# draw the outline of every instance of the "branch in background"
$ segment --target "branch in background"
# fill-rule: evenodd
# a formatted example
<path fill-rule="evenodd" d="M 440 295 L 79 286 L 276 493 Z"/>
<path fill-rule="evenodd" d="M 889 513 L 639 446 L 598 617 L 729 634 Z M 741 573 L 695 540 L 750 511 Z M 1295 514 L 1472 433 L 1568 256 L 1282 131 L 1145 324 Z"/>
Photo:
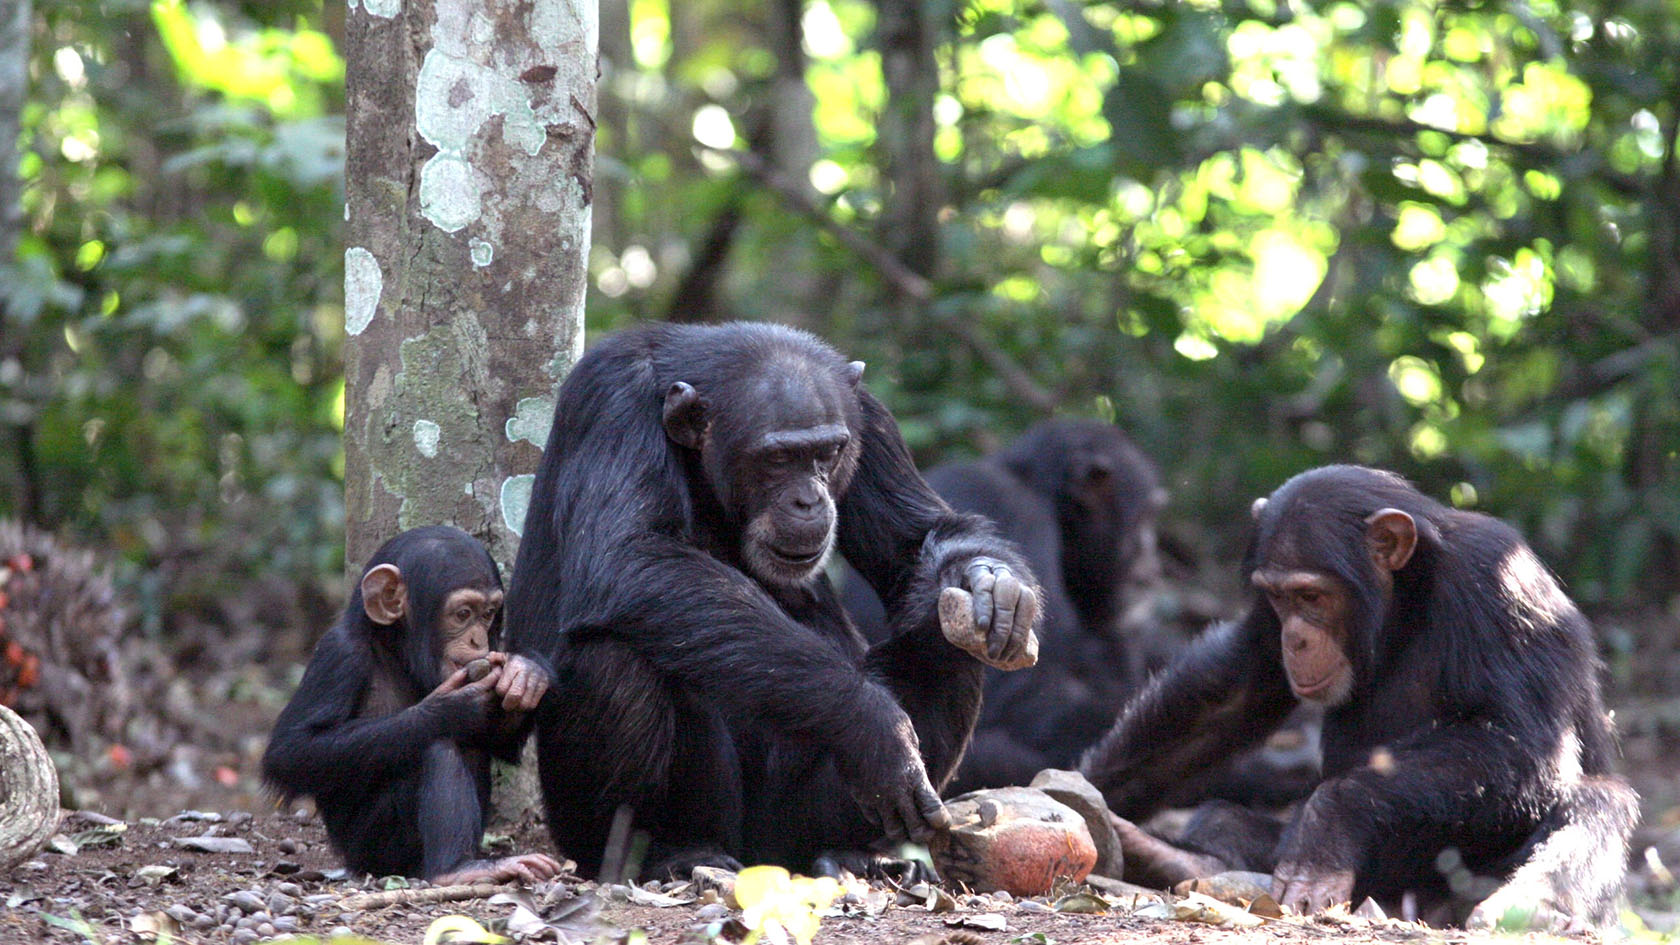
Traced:
<path fill-rule="evenodd" d="M 1533 142 L 1513 142 L 1488 134 L 1471 133 L 1431 125 L 1408 119 L 1386 119 L 1353 114 L 1320 104 L 1303 104 L 1298 107 L 1306 120 L 1328 131 L 1373 134 L 1389 138 L 1409 138 L 1425 132 L 1440 134 L 1456 142 L 1474 142 L 1524 157 L 1539 165 L 1554 166 L 1574 162 L 1594 162 L 1593 175 L 1623 196 L 1642 197 L 1649 194 L 1650 188 L 1646 181 L 1637 177 L 1616 172 L 1603 166 L 1602 155 L 1592 151 L 1566 151 Z"/>
<path fill-rule="evenodd" d="M 938 325 L 949 330 L 999 377 L 1013 393 L 1041 412 L 1052 413 L 1059 399 L 1037 384 L 1017 362 L 961 319 L 953 315 L 937 313 L 928 303 L 934 299 L 935 288 L 932 282 L 912 270 L 880 244 L 837 221 L 807 194 L 805 188 L 779 174 L 757 155 L 749 152 L 731 150 L 724 152 L 747 174 L 780 197 L 786 206 L 812 222 L 877 271 L 895 292 L 921 305 Z"/>
<path fill-rule="evenodd" d="M 731 200 L 714 219 L 701 243 L 692 263 L 677 285 L 667 305 L 665 320 L 678 323 L 691 323 L 715 320 L 717 313 L 717 287 L 724 273 L 724 264 L 732 248 L 742 215 L 739 200 Z"/>

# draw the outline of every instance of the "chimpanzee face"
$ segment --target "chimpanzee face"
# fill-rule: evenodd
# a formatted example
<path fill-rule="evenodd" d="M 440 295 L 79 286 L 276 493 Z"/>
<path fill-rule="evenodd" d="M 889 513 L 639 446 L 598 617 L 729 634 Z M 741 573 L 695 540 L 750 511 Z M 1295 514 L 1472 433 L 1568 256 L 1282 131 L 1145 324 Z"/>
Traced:
<path fill-rule="evenodd" d="M 1290 502 L 1274 515 L 1268 515 L 1266 499 L 1255 502 L 1254 515 L 1272 520 L 1262 525 L 1267 536 L 1251 580 L 1279 619 L 1282 662 L 1292 691 L 1300 699 L 1329 707 L 1346 704 L 1354 695 L 1358 675 L 1353 653 L 1380 632 L 1393 605 L 1393 574 L 1408 563 L 1417 543 L 1416 522 L 1405 512 L 1388 507 L 1360 517 L 1341 516 L 1340 510 L 1306 501 Z M 1340 532 L 1340 523 L 1350 520 L 1359 528 L 1354 532 Z"/>
<path fill-rule="evenodd" d="M 490 650 L 494 632 L 498 625 L 504 595 L 501 590 L 464 587 L 452 591 L 444 601 L 437 619 L 439 636 L 442 642 L 441 674 L 446 677 L 474 660 L 486 657 Z"/>
<path fill-rule="evenodd" d="M 1328 573 L 1281 570 L 1255 570 L 1250 579 L 1264 595 L 1280 622 L 1282 658 L 1289 684 L 1297 698 L 1327 706 L 1342 705 L 1352 695 L 1355 673 L 1348 652 L 1352 608 L 1348 591 L 1341 581 Z"/>
<path fill-rule="evenodd" d="M 699 452 L 706 480 L 739 534 L 741 559 L 747 571 L 766 584 L 798 586 L 815 578 L 836 544 L 837 503 L 855 470 L 862 444 L 855 434 L 860 414 L 855 386 L 863 368 L 860 361 L 834 370 L 825 365 L 798 362 L 766 365 L 761 373 L 718 386 L 717 394 L 705 394 L 685 383 L 674 384 L 665 398 L 665 426 L 672 441 Z"/>

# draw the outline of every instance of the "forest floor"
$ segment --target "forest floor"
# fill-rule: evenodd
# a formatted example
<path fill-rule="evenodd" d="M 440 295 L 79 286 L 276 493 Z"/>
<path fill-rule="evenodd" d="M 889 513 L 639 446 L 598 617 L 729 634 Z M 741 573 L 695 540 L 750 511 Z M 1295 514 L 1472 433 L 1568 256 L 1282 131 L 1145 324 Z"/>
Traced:
<path fill-rule="evenodd" d="M 466 915 L 484 928 L 504 933 L 525 930 L 516 940 L 637 945 L 741 942 L 740 914 L 683 884 L 603 887 L 571 877 L 514 895 L 484 896 L 453 902 L 366 907 L 349 898 L 385 888 L 375 879 L 344 875 L 315 816 L 303 813 L 191 812 L 162 820 L 150 818 L 110 823 L 105 817 L 68 816 L 51 848 L 0 879 L 0 942 L 209 943 L 265 941 L 289 933 L 306 940 L 421 943 L 433 921 L 445 916 Z M 1443 931 L 1392 920 L 1373 921 L 1353 916 L 1272 919 L 1247 929 L 1151 916 L 1149 897 L 1109 897 L 1107 914 L 1055 912 L 1056 897 L 1017 900 L 991 896 L 957 896 L 934 908 L 885 887 L 855 883 L 822 921 L 815 945 L 956 945 L 1148 942 L 1152 945 L 1259 945 L 1326 941 L 1361 943 L 1418 942 L 1446 943 L 1548 941 L 1550 937 Z M 540 825 L 527 821 L 502 841 L 519 850 L 543 846 Z M 224 852 L 199 852 L 183 845 L 232 846 Z M 1091 908 L 1094 896 L 1073 897 Z"/>
<path fill-rule="evenodd" d="M 521 932 L 515 940 L 657 945 L 740 942 L 739 914 L 689 888 L 604 888 L 572 878 L 515 896 L 372 908 L 345 902 L 347 897 L 385 888 L 378 879 L 344 874 L 310 809 L 281 810 L 259 784 L 259 763 L 268 729 L 296 679 L 277 668 L 301 664 L 301 654 L 272 653 L 220 669 L 175 675 L 166 702 L 133 705 L 134 714 L 168 715 L 175 736 L 168 750 L 129 758 L 120 749 L 54 752 L 68 805 L 84 812 L 67 814 L 49 848 L 0 877 L 0 945 L 47 941 L 127 945 L 134 942 L 241 943 L 294 933 L 306 941 L 327 940 L 337 931 L 392 945 L 420 945 L 434 919 L 462 914 L 497 932 Z M 1056 912 L 1057 896 L 1021 901 L 958 894 L 938 911 L 886 888 L 858 885 L 823 918 L 816 945 L 1071 945 L 1143 940 L 1152 945 L 1265 945 L 1333 939 L 1356 944 L 1410 941 L 1450 943 L 1539 941 L 1546 938 L 1431 929 L 1394 920 L 1282 918 L 1247 928 L 1159 916 L 1166 907 L 1107 893 L 1102 915 Z M 1635 841 L 1626 927 L 1641 942 L 1663 941 L 1680 928 L 1680 887 L 1668 867 L 1680 863 L 1680 698 L 1680 659 L 1670 652 L 1661 659 L 1633 661 L 1638 683 L 1610 694 L 1623 735 L 1624 769 L 1643 797 L 1645 818 Z M 537 815 L 526 810 L 517 823 L 491 828 L 507 851 L 553 851 Z M 234 847 L 223 852 L 200 852 L 182 844 Z"/>

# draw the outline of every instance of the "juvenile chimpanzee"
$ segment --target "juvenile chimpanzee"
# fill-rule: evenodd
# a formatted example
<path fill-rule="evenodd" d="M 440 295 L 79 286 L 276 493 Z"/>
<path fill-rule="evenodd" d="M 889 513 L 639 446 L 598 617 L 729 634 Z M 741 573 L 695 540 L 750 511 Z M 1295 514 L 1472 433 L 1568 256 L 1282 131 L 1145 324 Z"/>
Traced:
<path fill-rule="evenodd" d="M 1536 904 L 1551 914 L 1600 924 L 1613 918 L 1638 798 L 1611 770 L 1618 746 L 1600 696 L 1592 628 L 1515 530 L 1488 516 L 1445 508 L 1389 472 L 1335 465 L 1299 474 L 1255 506 L 1257 532 L 1244 568 L 1258 593 L 1246 620 L 1208 633 L 1147 688 L 1082 763 L 1122 819 L 1146 816 L 1171 784 L 1258 740 L 1300 700 L 1323 705 L 1323 779 L 1286 826 L 1229 805 L 1204 808 L 1186 831 L 1183 856 L 1129 828 L 1128 866 L 1159 867 L 1166 880 L 1221 867 L 1270 870 L 1279 902 L 1306 910 L 1370 896 L 1392 907 L 1410 894 L 1424 916 L 1462 918 L 1464 906 L 1505 881 L 1472 922 L 1511 903 Z"/>
<path fill-rule="evenodd" d="M 979 460 L 941 464 L 928 472 L 927 483 L 956 509 L 989 517 L 1002 535 L 1018 543 L 1042 585 L 1045 607 L 1039 660 L 1034 667 L 1014 673 L 986 672 L 984 704 L 972 742 L 948 791 L 958 793 L 977 788 L 1027 783 L 1041 769 L 1072 767 L 1081 753 L 1111 726 L 1122 705 L 1142 681 L 1142 666 L 1122 633 L 1122 618 L 1137 589 L 1158 576 L 1154 521 L 1166 498 L 1153 464 L 1116 425 L 1095 420 L 1057 419 L 1034 425 L 1002 452 Z M 867 640 L 880 640 L 889 633 L 879 599 L 863 581 L 847 580 L 841 599 Z"/>
<path fill-rule="evenodd" d="M 883 838 L 922 837 L 950 823 L 937 794 L 964 750 L 978 710 L 982 662 L 1015 666 L 1034 650 L 1038 591 L 1020 555 L 979 517 L 952 512 L 918 476 L 890 413 L 860 385 L 862 370 L 807 333 L 765 324 L 652 326 L 611 336 L 583 358 L 563 385 L 529 509 L 506 614 L 512 649 L 553 666 L 556 682 L 536 719 L 540 770 L 550 829 L 557 844 L 591 873 L 599 871 L 615 812 L 625 807 L 648 838 L 647 873 L 684 875 L 693 865 L 767 861 L 805 869 L 826 852 L 852 857 Z M 847 619 L 822 568 L 837 545 L 887 601 L 896 634 L 869 649 Z M 938 612 L 948 611 L 981 631 L 961 649 L 947 641 Z"/>
<path fill-rule="evenodd" d="M 264 778 L 287 798 L 312 794 L 332 843 L 350 868 L 371 873 L 421 876 L 439 883 L 545 879 L 559 873 L 559 865 L 547 855 L 533 854 L 488 861 L 476 858 L 490 786 L 490 756 L 517 761 L 519 716 L 538 705 L 549 679 L 530 661 L 489 650 L 499 626 L 503 592 L 494 562 L 476 538 L 449 526 L 429 526 L 406 531 L 382 545 L 368 563 L 342 617 L 319 642 L 296 693 L 276 721 L 263 762 Z"/>

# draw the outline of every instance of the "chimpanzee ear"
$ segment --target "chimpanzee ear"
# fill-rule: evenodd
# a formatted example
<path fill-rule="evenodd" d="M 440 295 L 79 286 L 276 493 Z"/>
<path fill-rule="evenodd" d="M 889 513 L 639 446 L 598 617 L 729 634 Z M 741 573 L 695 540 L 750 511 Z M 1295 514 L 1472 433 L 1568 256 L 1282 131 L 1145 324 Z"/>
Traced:
<path fill-rule="evenodd" d="M 1261 516 L 1266 506 L 1268 501 L 1267 497 L 1262 496 L 1254 500 L 1251 505 L 1251 517 L 1257 521 Z"/>
<path fill-rule="evenodd" d="M 1417 540 L 1417 526 L 1411 515 L 1398 509 L 1384 508 L 1365 518 L 1368 544 L 1374 563 L 1379 567 L 1391 572 L 1400 570 L 1406 565 L 1415 551 Z"/>
<path fill-rule="evenodd" d="M 405 615 L 408 596 L 406 582 L 397 566 L 390 563 L 382 563 L 369 570 L 361 580 L 364 611 L 375 624 L 388 625 L 395 623 Z"/>
<path fill-rule="evenodd" d="M 861 381 L 866 365 L 864 361 L 852 361 L 847 366 L 845 376 L 849 386 L 855 389 Z"/>
<path fill-rule="evenodd" d="M 669 389 L 665 397 L 663 411 L 663 424 L 669 438 L 677 444 L 692 449 L 700 449 L 707 427 L 704 403 L 696 390 L 686 382 L 675 382 Z"/>

